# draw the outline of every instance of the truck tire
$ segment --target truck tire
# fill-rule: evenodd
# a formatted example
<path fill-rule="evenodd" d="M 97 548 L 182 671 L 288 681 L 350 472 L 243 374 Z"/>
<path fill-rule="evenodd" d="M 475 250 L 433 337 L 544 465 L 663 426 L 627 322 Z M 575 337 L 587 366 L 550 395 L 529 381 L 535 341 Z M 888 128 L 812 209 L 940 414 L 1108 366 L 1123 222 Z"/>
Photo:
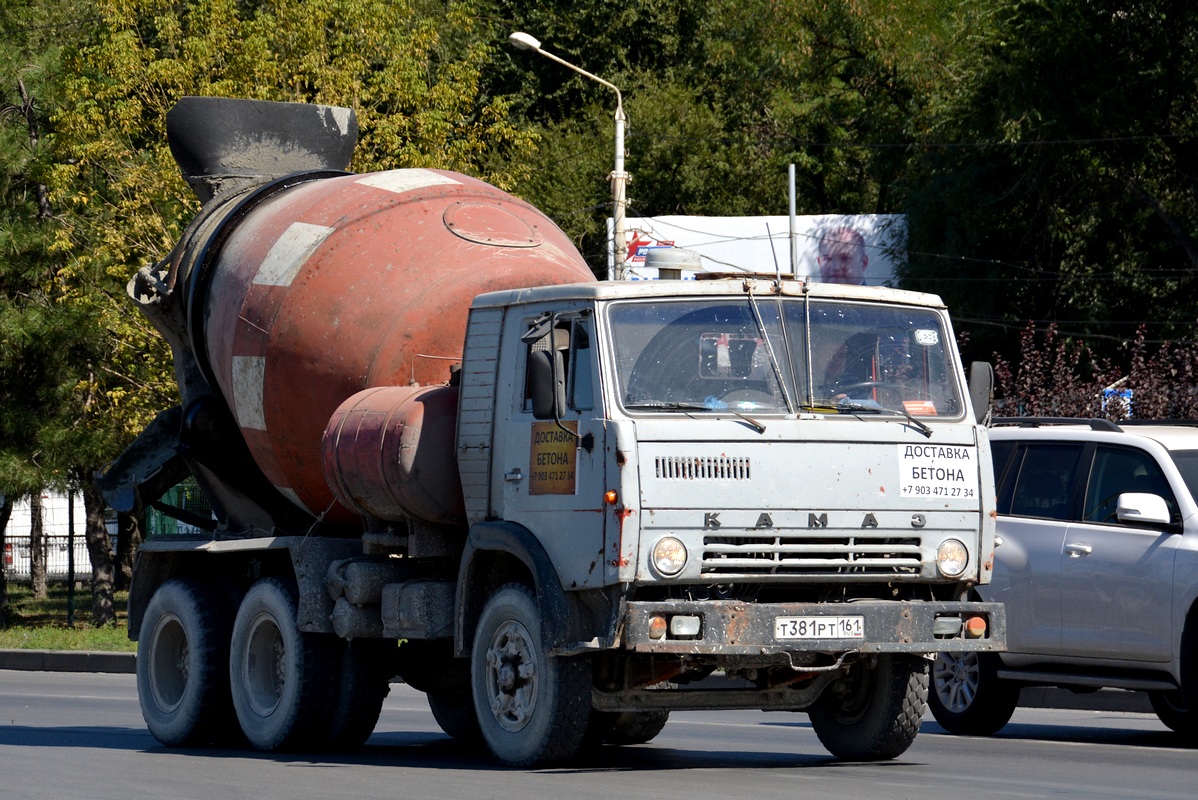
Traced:
<path fill-rule="evenodd" d="M 932 667 L 932 678 L 928 704 L 936 721 L 947 731 L 954 734 L 983 736 L 995 733 L 1009 722 L 1018 704 L 1020 685 L 997 678 L 998 658 L 992 654 L 968 652 L 964 653 L 938 653 Z"/>
<path fill-rule="evenodd" d="M 427 701 L 435 720 L 444 733 L 459 741 L 466 742 L 475 742 L 481 739 L 482 735 L 471 692 L 468 686 L 458 691 L 436 689 L 426 692 Z"/>
<path fill-rule="evenodd" d="M 854 665 L 847 676 L 831 684 L 808 711 L 812 726 L 821 742 L 836 758 L 854 761 L 872 761 L 895 758 L 907 750 L 917 735 L 925 709 L 928 686 L 927 664 L 921 657 L 902 654 L 882 654 L 872 668 L 863 662 Z"/>
<path fill-rule="evenodd" d="M 592 710 L 586 736 L 587 743 L 603 744 L 615 746 L 635 745 L 649 742 L 661 732 L 669 719 L 669 711 L 627 711 L 617 712 Z"/>
<path fill-rule="evenodd" d="M 337 681 L 336 647 L 341 641 L 327 635 L 300 633 L 296 618 L 296 592 L 293 586 L 275 578 L 263 578 L 251 587 L 239 607 L 233 627 L 229 665 L 232 698 L 238 721 L 249 743 L 258 750 L 270 752 L 303 749 L 327 743 L 333 706 L 339 693 L 329 690 Z"/>
<path fill-rule="evenodd" d="M 167 746 L 191 746 L 227 738 L 235 725 L 227 668 L 232 612 L 223 595 L 214 588 L 194 580 L 171 579 L 157 589 L 147 606 L 142 623 L 136 667 L 139 701 L 148 729 L 157 740 Z"/>
<path fill-rule="evenodd" d="M 533 591 L 522 584 L 505 584 L 490 598 L 483 610 L 476 629 L 471 657 L 471 675 L 474 703 L 483 738 L 493 755 L 506 765 L 522 767 L 560 762 L 574 756 L 582 745 L 591 708 L 591 663 L 584 658 L 547 656 L 541 643 L 542 619 Z"/>
<path fill-rule="evenodd" d="M 368 739 L 376 726 L 383 703 L 390 690 L 391 666 L 385 647 L 395 648 L 394 641 L 368 640 L 359 639 L 346 642 L 338 640 L 332 644 L 340 651 L 340 666 L 337 685 L 337 698 L 332 707 L 327 742 L 330 748 L 339 750 L 356 749 Z"/>

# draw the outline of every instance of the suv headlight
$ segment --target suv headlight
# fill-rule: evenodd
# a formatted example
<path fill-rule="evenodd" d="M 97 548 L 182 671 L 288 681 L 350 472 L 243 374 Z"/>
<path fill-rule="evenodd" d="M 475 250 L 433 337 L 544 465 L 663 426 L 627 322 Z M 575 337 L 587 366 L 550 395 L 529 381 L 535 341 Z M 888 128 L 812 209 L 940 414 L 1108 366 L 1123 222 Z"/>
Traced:
<path fill-rule="evenodd" d="M 682 571 L 687 561 L 687 551 L 685 545 L 678 539 L 674 537 L 664 537 L 655 544 L 652 554 L 652 563 L 657 572 L 664 576 L 669 577 L 676 575 Z"/>
<path fill-rule="evenodd" d="M 937 566 L 943 576 L 953 578 L 958 577 L 965 571 L 969 561 L 969 554 L 967 548 L 961 541 L 954 539 L 949 539 L 941 543 L 937 551 Z"/>

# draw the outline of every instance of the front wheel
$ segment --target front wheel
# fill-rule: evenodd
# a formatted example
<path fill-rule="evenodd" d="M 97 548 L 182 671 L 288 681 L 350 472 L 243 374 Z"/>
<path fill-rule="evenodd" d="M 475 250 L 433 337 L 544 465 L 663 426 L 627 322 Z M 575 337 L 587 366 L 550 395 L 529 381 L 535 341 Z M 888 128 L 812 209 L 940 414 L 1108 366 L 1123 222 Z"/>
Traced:
<path fill-rule="evenodd" d="M 932 686 L 928 702 L 934 718 L 946 730 L 953 734 L 970 735 L 989 735 L 997 732 L 1009 722 L 1018 704 L 1020 689 L 1018 685 L 997 677 L 998 658 L 992 654 L 967 652 L 963 653 L 938 653 L 932 667 Z"/>
<path fill-rule="evenodd" d="M 546 655 L 541 636 L 541 615 L 533 591 L 521 584 L 508 584 L 500 588 L 487 603 L 478 621 L 471 657 L 471 680 L 475 707 L 483 739 L 496 758 L 507 765 L 522 767 L 566 760 L 577 753 L 585 736 L 591 704 L 591 664 L 581 657 L 559 657 Z"/>
<path fill-rule="evenodd" d="M 1149 697 L 1153 710 L 1164 724 L 1174 731 L 1185 736 L 1198 736 L 1198 714 L 1186 703 L 1181 689 L 1167 692 L 1159 691 L 1149 692 Z"/>
<path fill-rule="evenodd" d="M 863 662 L 852 666 L 847 675 L 831 684 L 808 711 L 812 726 L 821 742 L 837 758 L 854 761 L 872 761 L 895 758 L 907 750 L 917 735 L 925 708 L 928 688 L 927 664 L 921 657 L 897 654 L 878 655 L 873 667 Z"/>

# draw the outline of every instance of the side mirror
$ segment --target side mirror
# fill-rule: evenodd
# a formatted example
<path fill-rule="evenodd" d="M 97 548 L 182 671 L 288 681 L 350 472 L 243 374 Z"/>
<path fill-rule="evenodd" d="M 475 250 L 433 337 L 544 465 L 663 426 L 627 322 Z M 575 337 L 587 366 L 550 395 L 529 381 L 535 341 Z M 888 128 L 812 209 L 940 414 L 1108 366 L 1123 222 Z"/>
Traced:
<path fill-rule="evenodd" d="M 1145 493 L 1123 493 L 1118 496 L 1116 510 L 1116 518 L 1121 522 L 1131 524 L 1164 525 L 1169 524 L 1171 520 L 1170 514 L 1165 500 L 1158 495 Z"/>
<path fill-rule="evenodd" d="M 536 350 L 529 353 L 528 365 L 533 415 L 538 419 L 560 419 L 565 407 L 565 373 L 564 362 L 560 351 Z"/>
<path fill-rule="evenodd" d="M 984 424 L 989 419 L 993 399 L 994 373 L 993 366 L 989 362 L 975 361 L 971 363 L 969 379 L 969 390 L 971 403 L 974 409 L 975 419 L 978 423 Z"/>

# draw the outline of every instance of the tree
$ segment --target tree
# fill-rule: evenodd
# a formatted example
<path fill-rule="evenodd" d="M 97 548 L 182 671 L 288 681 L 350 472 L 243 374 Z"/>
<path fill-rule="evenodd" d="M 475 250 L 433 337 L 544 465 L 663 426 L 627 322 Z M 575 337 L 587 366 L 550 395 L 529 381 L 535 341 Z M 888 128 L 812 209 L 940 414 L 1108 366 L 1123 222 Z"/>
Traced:
<path fill-rule="evenodd" d="M 543 2 L 530 4 L 499 0 L 496 39 L 521 28 L 544 40 L 545 48 L 621 86 L 630 118 L 627 161 L 633 179 L 628 192 L 633 214 L 755 215 L 785 213 L 787 202 L 787 165 L 797 164 L 799 213 L 869 213 L 894 211 L 890 189 L 904 165 L 901 142 L 918 107 L 934 55 L 912 58 L 922 47 L 935 48 L 943 21 L 934 12 L 949 3 L 886 3 L 863 0 L 802 1 L 786 3 L 658 0 L 612 8 L 610 4 Z M 576 240 L 597 273 L 605 265 L 605 175 L 612 170 L 613 99 L 609 91 L 548 60 L 510 51 L 498 62 L 492 79 L 496 91 L 515 96 L 514 108 L 537 123 L 542 142 L 518 191 L 560 223 Z"/>
<path fill-rule="evenodd" d="M 61 261 L 50 251 L 57 223 L 45 180 L 53 155 L 53 136 L 47 118 L 56 101 L 60 44 L 68 32 L 79 29 L 76 21 L 68 24 L 70 4 L 46 0 L 32 0 L 0 6 L 0 110 L 0 208 L 4 209 L 0 226 L 0 493 L 8 510 L 19 497 L 29 496 L 36 510 L 45 487 L 62 488 L 68 482 L 67 469 L 76 454 L 71 428 L 75 417 L 71 400 L 78 381 L 78 366 L 94 355 L 87 326 L 79 314 L 55 302 L 54 276 Z M 0 541 L 9 513 L 0 518 Z M 6 591 L 0 591 L 0 611 L 7 601 Z"/>
<path fill-rule="evenodd" d="M 1194 109 L 1198 101 L 1197 7 L 1179 0 L 1091 1 L 1022 0 L 987 5 L 990 13 L 959 17 L 960 35 L 972 45 L 963 57 L 948 66 L 955 78 L 939 85 L 923 121 L 923 151 L 912 160 L 901 184 L 911 229 L 911 261 L 903 276 L 907 286 L 939 292 L 970 326 L 974 345 L 986 355 L 995 349 L 1011 356 L 1014 340 L 1008 335 L 1027 320 L 1058 321 L 1063 332 L 1090 340 L 1102 355 L 1125 352 L 1140 322 L 1147 321 L 1156 341 L 1185 335 L 1194 317 L 1188 299 L 1198 285 L 1194 221 L 1198 216 L 1198 159 Z"/>

